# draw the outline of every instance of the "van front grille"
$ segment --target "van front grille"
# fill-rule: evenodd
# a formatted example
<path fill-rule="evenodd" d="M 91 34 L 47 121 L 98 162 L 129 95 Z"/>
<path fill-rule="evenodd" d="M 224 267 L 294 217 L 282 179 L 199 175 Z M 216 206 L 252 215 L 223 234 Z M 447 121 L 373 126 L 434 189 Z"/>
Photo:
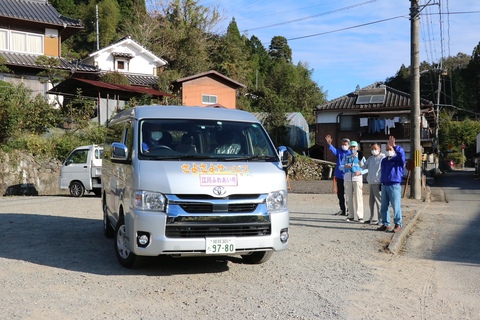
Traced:
<path fill-rule="evenodd" d="M 201 225 L 203 226 L 195 225 L 172 225 L 166 227 L 166 237 L 173 238 L 192 238 L 215 237 L 238 237 L 261 236 L 267 236 L 271 234 L 271 228 L 270 224 L 243 225 L 234 224 L 230 225 L 209 226 Z"/>
<path fill-rule="evenodd" d="M 185 202 L 179 204 L 184 211 L 188 213 L 215 213 L 219 212 L 232 213 L 250 213 L 255 211 L 258 205 L 254 203 L 243 203 L 223 205 L 217 204 L 208 203 L 190 202 Z"/>

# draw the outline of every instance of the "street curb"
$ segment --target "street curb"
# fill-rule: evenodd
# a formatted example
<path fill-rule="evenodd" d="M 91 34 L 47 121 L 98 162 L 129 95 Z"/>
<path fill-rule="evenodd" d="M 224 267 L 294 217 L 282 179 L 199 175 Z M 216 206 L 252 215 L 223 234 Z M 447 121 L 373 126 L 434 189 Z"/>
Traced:
<path fill-rule="evenodd" d="M 411 219 L 408 224 L 404 225 L 402 231 L 398 233 L 394 233 L 391 241 L 387 248 L 388 251 L 393 254 L 398 254 L 411 230 L 416 223 L 419 217 L 426 209 L 430 203 L 431 191 L 430 187 L 427 187 L 425 197 L 424 203 L 422 208 L 414 210 L 413 215 Z"/>
<path fill-rule="evenodd" d="M 413 214 L 412 218 L 407 225 L 404 225 L 402 231 L 398 233 L 394 233 L 394 234 L 390 243 L 387 248 L 390 253 L 394 254 L 398 254 L 404 243 L 407 236 L 410 232 L 411 228 L 416 224 L 418 217 L 421 213 L 419 210 L 415 210 Z"/>

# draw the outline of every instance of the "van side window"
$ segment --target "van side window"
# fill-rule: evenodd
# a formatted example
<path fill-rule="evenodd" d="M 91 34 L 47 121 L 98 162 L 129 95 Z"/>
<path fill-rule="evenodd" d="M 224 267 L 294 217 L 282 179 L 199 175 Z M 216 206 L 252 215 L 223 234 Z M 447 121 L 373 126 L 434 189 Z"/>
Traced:
<path fill-rule="evenodd" d="M 124 129 L 124 125 L 125 124 L 122 123 L 118 124 L 109 124 L 107 128 L 105 140 L 104 153 L 104 158 L 110 158 L 111 156 L 111 147 L 112 143 L 117 142 L 121 142 L 121 143 L 125 142 L 123 141 L 124 135 L 123 137 Z"/>
<path fill-rule="evenodd" d="M 128 150 L 128 159 L 132 159 L 133 146 L 134 140 L 133 134 L 134 132 L 133 125 L 130 121 L 125 127 L 125 135 L 124 133 L 125 141 L 125 145 L 127 146 Z"/>

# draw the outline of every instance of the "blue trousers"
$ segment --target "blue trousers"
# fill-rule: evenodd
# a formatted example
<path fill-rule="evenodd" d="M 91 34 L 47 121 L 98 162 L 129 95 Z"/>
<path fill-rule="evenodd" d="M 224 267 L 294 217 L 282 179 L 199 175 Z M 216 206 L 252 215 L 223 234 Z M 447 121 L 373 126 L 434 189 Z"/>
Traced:
<path fill-rule="evenodd" d="M 394 213 L 394 223 L 402 227 L 402 221 L 401 198 L 401 191 L 402 189 L 400 184 L 395 184 L 390 186 L 382 185 L 381 195 L 382 195 L 381 205 L 381 209 L 382 223 L 386 226 L 390 226 L 390 217 L 389 206 L 391 205 L 393 209 Z"/>

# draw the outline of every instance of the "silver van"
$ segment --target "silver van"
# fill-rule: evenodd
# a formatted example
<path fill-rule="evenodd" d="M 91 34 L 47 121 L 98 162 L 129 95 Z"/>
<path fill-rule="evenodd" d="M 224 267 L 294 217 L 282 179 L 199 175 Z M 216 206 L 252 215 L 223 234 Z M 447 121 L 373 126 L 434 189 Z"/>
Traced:
<path fill-rule="evenodd" d="M 295 162 L 294 152 L 289 147 L 280 147 L 276 150 L 266 131 L 255 117 L 248 112 L 218 108 L 174 106 L 141 106 L 118 113 L 108 124 L 105 145 L 102 175 L 102 199 L 105 236 L 114 238 L 116 256 L 123 266 L 133 268 L 139 266 L 143 256 L 169 255 L 174 256 L 241 255 L 246 263 L 262 263 L 268 260 L 273 252 L 286 249 L 288 244 L 289 212 L 287 206 L 286 170 Z"/>

